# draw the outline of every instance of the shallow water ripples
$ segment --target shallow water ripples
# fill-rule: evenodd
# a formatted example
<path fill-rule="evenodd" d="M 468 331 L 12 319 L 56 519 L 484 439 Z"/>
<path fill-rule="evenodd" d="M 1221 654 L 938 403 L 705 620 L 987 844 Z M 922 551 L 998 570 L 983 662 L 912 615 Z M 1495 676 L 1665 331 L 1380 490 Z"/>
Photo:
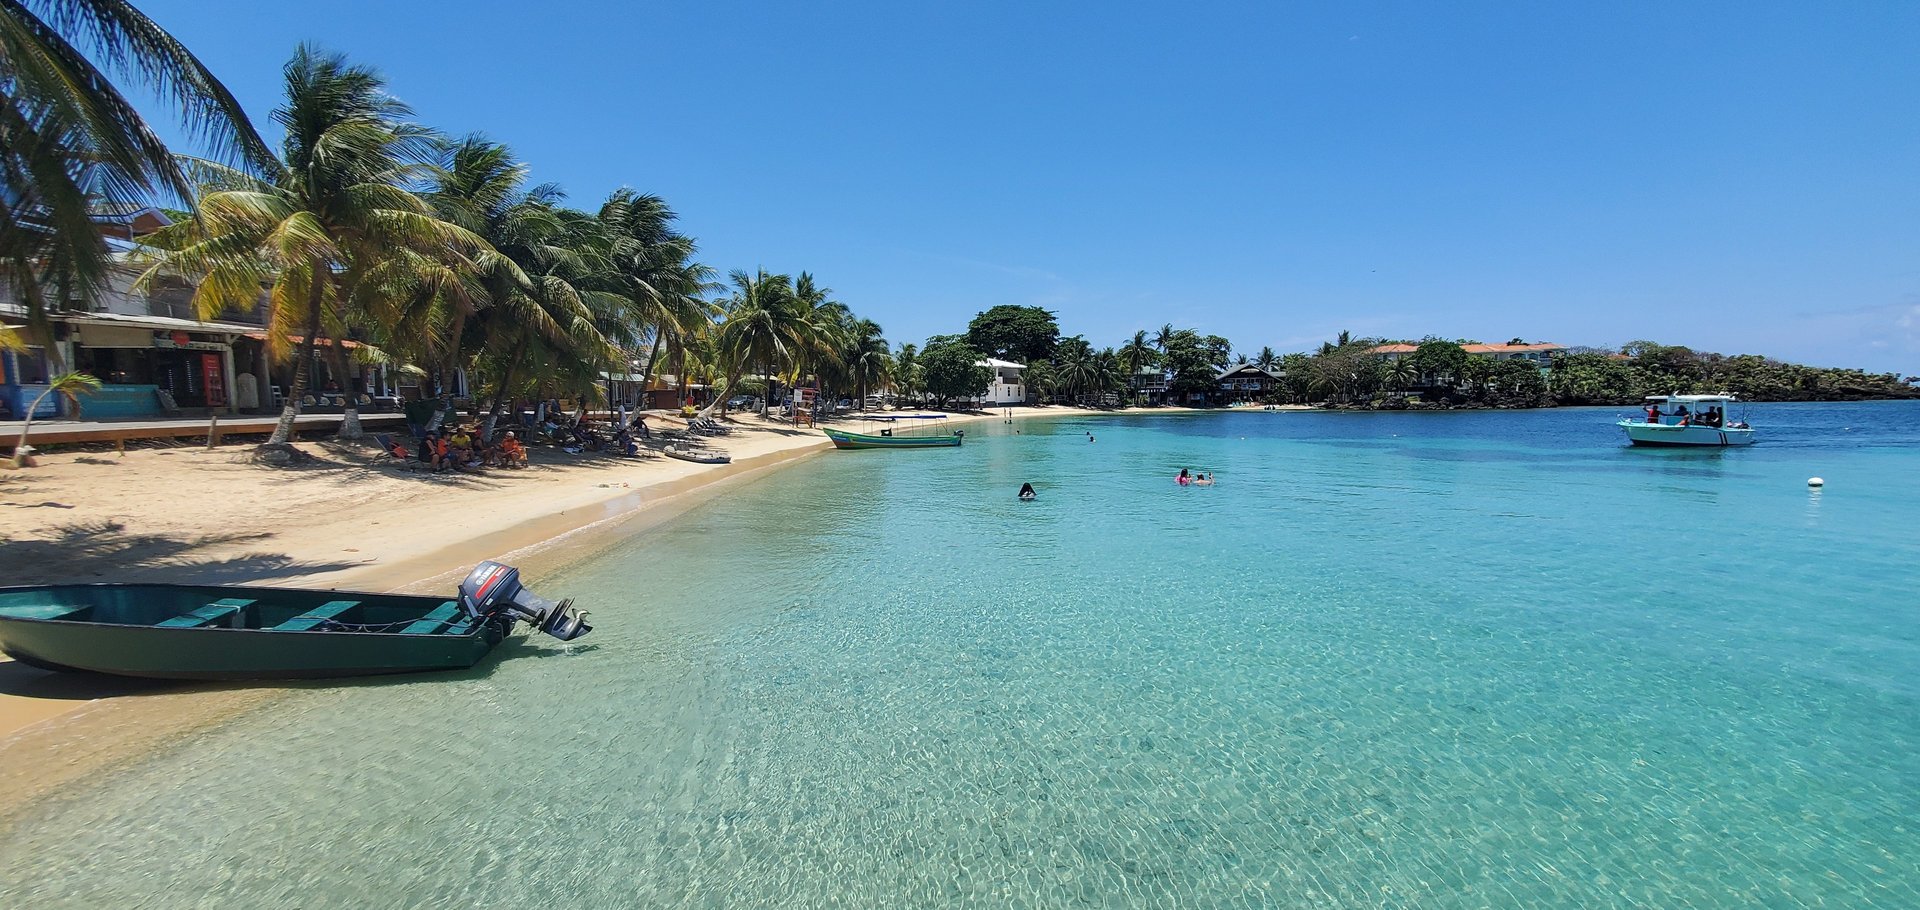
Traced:
<path fill-rule="evenodd" d="M 1018 438 L 975 433 L 961 452 L 821 460 L 712 503 L 567 577 L 539 582 L 597 606 L 591 648 L 528 644 L 474 678 L 314 689 L 52 804 L 0 850 L 0 897 L 7 906 L 918 906 L 1053 907 L 1920 906 L 1920 725 L 1914 609 L 1900 598 L 1914 549 L 1887 511 L 1920 503 L 1909 486 L 1832 500 L 1810 527 L 1798 496 L 1758 491 L 1805 466 L 1754 459 L 1737 470 L 1564 470 L 1442 439 L 1445 458 L 1257 436 L 1259 425 L 1228 414 L 1201 450 L 1190 427 L 1150 422 L 1101 424 L 1097 447 L 1067 426 Z M 1682 522 L 1703 501 L 1714 506 L 1728 563 L 1704 562 Z M 1177 490 L 1168 481 L 1181 466 L 1220 471 L 1221 487 Z M 1011 501 L 1024 479 L 1042 487 L 1038 504 Z"/>

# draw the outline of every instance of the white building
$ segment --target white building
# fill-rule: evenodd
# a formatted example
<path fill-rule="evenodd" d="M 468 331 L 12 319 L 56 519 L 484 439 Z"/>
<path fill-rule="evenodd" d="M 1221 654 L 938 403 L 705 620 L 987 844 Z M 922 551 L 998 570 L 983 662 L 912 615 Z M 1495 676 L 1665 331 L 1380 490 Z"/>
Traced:
<path fill-rule="evenodd" d="M 1021 375 L 1025 365 L 988 357 L 975 365 L 989 367 L 994 372 L 987 388 L 981 397 L 981 403 L 986 406 L 1006 406 L 1026 403 L 1026 393 Z"/>

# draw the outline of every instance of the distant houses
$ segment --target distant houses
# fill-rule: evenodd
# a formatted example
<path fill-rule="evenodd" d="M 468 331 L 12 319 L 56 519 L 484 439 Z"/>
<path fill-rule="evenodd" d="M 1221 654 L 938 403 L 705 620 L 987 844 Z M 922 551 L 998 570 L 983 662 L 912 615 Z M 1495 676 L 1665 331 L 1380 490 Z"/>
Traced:
<path fill-rule="evenodd" d="M 1523 360 L 1533 363 L 1544 371 L 1550 367 L 1553 355 L 1568 350 L 1565 346 L 1552 343 L 1507 343 L 1493 344 L 1471 343 L 1459 345 L 1468 355 L 1495 360 Z M 1394 343 L 1375 346 L 1368 353 L 1379 359 L 1390 362 L 1409 356 L 1418 350 L 1418 344 Z"/>
<path fill-rule="evenodd" d="M 1210 403 L 1218 405 L 1230 405 L 1264 400 L 1281 389 L 1284 379 L 1284 371 L 1269 370 L 1251 362 L 1227 367 L 1220 371 L 1215 381 L 1215 389 L 1210 396 Z"/>
<path fill-rule="evenodd" d="M 977 362 L 976 365 L 988 368 L 993 372 L 987 387 L 978 399 L 983 406 L 1007 406 L 1025 404 L 1027 400 L 1027 391 L 1022 379 L 1022 374 L 1026 367 L 1022 364 L 990 357 Z"/>

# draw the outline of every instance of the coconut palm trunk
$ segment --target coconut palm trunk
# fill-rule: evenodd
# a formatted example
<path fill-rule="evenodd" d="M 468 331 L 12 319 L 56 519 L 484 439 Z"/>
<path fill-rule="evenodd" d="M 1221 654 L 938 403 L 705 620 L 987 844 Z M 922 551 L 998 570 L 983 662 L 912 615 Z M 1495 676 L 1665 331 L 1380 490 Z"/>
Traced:
<path fill-rule="evenodd" d="M 102 382 L 88 373 L 68 372 L 53 376 L 48 383 L 48 387 L 39 394 L 27 408 L 20 436 L 15 447 L 12 459 L 13 468 L 24 467 L 31 451 L 28 441 L 34 416 L 40 406 L 48 397 L 57 395 L 73 404 L 73 417 L 79 418 L 79 396 L 99 390 Z"/>
<path fill-rule="evenodd" d="M 490 440 L 501 416 L 514 379 L 514 375 L 523 357 L 527 341 L 526 336 L 522 334 L 509 357 L 483 425 L 481 436 L 482 440 Z"/>
<path fill-rule="evenodd" d="M 296 359 L 287 397 L 279 420 L 271 436 L 262 448 L 284 447 L 290 444 L 299 412 L 301 399 L 307 388 L 317 337 L 319 333 L 323 288 L 320 277 L 324 272 L 324 264 L 315 263 L 310 292 L 306 333 L 297 347 Z"/>
<path fill-rule="evenodd" d="M 328 347 L 330 366 L 341 389 L 343 408 L 342 422 L 335 435 L 335 439 L 358 440 L 364 435 L 361 423 L 356 396 L 351 391 L 350 365 L 346 354 L 345 341 L 339 338 L 330 338 Z"/>

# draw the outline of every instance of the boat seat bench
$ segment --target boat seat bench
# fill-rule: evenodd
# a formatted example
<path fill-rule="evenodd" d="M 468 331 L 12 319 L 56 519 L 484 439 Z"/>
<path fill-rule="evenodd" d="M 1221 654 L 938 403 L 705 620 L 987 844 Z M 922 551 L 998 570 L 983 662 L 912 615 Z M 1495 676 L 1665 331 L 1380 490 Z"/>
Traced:
<path fill-rule="evenodd" d="M 425 616 L 409 624 L 400 630 L 402 634 L 418 635 L 434 633 L 461 614 L 457 601 L 447 601 Z"/>
<path fill-rule="evenodd" d="M 184 614 L 169 619 L 156 624 L 161 627 L 196 628 L 214 625 L 234 617 L 244 608 L 256 602 L 252 599 L 226 598 L 211 603 Z"/>
<path fill-rule="evenodd" d="M 325 622 L 334 618 L 354 607 L 359 605 L 359 601 L 344 600 L 329 602 L 272 627 L 270 631 L 309 631 Z"/>

